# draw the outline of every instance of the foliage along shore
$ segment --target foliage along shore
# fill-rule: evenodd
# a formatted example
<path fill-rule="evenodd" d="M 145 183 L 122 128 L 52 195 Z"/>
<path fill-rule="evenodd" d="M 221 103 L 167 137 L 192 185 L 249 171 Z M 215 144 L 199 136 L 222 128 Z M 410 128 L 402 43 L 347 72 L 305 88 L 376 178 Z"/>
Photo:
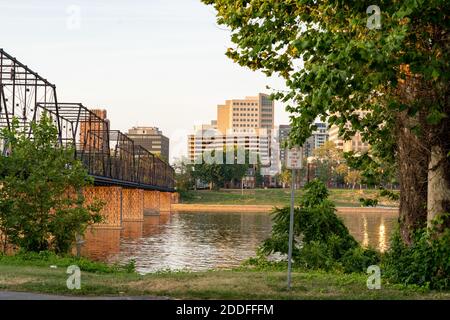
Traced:
<path fill-rule="evenodd" d="M 186 191 L 181 193 L 181 197 L 182 204 L 199 204 L 230 205 L 260 205 L 281 206 L 289 205 L 290 201 L 290 189 L 245 189 L 244 191 L 236 189 L 222 189 L 217 191 L 211 190 L 195 190 Z M 337 207 L 361 207 L 360 198 L 372 198 L 377 196 L 379 190 L 371 189 L 363 189 L 359 190 L 345 189 L 329 189 L 330 195 L 330 200 L 334 202 Z M 379 206 L 398 207 L 398 201 L 394 201 L 386 199 L 380 199 Z M 305 191 L 301 189 L 295 191 L 296 200 L 300 199 L 301 194 Z"/>

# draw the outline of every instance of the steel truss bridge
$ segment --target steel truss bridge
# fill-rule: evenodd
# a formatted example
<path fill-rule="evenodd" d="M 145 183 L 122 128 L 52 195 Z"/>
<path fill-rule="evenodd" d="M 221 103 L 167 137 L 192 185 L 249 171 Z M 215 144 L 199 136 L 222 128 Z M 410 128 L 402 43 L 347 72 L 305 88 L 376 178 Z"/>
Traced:
<path fill-rule="evenodd" d="M 83 163 L 94 180 L 96 185 L 112 185 L 149 190 L 174 191 L 174 170 L 170 165 L 136 143 L 120 131 L 110 129 L 110 123 L 97 112 L 88 109 L 80 103 L 67 103 L 59 102 L 57 97 L 56 86 L 1 49 L 0 50 L 0 128 L 10 127 L 13 118 L 18 118 L 22 130 L 27 130 L 30 138 L 33 138 L 30 123 L 38 120 L 45 113 L 51 116 L 58 131 L 59 143 L 63 146 L 72 146 L 75 151 L 75 157 Z"/>

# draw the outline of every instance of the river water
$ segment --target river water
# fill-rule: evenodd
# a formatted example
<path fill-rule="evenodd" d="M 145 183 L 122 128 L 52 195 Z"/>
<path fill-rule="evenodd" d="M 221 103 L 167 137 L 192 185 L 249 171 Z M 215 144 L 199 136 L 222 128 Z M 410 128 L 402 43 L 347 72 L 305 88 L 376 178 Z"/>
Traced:
<path fill-rule="evenodd" d="M 163 270 L 170 270 L 186 269 L 198 271 L 216 268 L 228 268 L 238 266 L 244 260 L 255 255 L 256 248 L 269 236 L 271 229 L 271 217 L 265 213 L 185 213 L 181 212 L 169 215 L 155 216 L 146 216 L 144 222 L 125 222 L 122 230 L 96 229 L 87 232 L 82 254 L 93 259 L 109 262 L 127 262 L 134 258 L 138 272 L 145 273 Z M 390 236 L 396 224 L 397 215 L 380 211 L 365 213 L 339 213 L 352 234 L 363 246 L 370 246 L 384 252 L 388 248 Z"/>

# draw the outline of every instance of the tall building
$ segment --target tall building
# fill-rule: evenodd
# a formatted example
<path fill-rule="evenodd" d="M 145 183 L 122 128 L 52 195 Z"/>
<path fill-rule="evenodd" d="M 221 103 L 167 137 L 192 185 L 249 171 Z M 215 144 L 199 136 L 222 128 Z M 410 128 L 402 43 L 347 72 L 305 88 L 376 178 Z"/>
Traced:
<path fill-rule="evenodd" d="M 155 127 L 134 127 L 128 130 L 127 136 L 135 141 L 135 145 L 140 145 L 144 148 L 153 153 L 161 156 L 164 160 L 169 161 L 169 138 L 163 135 L 162 131 Z"/>
<path fill-rule="evenodd" d="M 334 125 L 330 128 L 329 133 L 330 141 L 334 142 L 337 148 L 344 152 L 348 152 L 352 151 L 356 153 L 363 153 L 367 151 L 370 147 L 368 143 L 362 141 L 362 137 L 359 131 L 353 136 L 352 136 L 350 140 L 344 140 L 339 134 L 339 128 Z"/>
<path fill-rule="evenodd" d="M 339 135 L 339 127 L 335 125 L 332 125 L 329 129 L 329 141 L 333 142 L 335 145 L 337 149 L 342 150 L 344 149 L 344 141 Z"/>
<path fill-rule="evenodd" d="M 327 123 L 321 122 L 322 121 L 317 121 L 313 124 L 318 128 L 316 130 L 312 132 L 312 134 L 305 142 L 303 146 L 304 155 L 306 158 L 314 155 L 314 150 L 324 145 L 326 141 L 330 140 L 329 139 L 329 136 Z"/>
<path fill-rule="evenodd" d="M 219 131 L 214 129 L 199 130 L 188 136 L 188 158 L 191 163 L 195 163 L 203 155 L 205 151 L 210 151 L 217 150 L 222 151 L 225 147 L 232 148 L 236 146 L 259 156 L 259 159 L 262 165 L 268 166 L 271 162 L 270 155 L 270 136 L 262 129 L 258 134 L 252 133 L 235 133 L 223 134 Z"/>
<path fill-rule="evenodd" d="M 89 150 L 93 151 L 106 150 L 109 148 L 107 139 L 109 127 L 109 121 L 107 118 L 107 111 L 103 109 L 91 109 L 87 116 L 81 119 L 80 120 L 80 138 L 79 143 L 83 150 Z"/>
<path fill-rule="evenodd" d="M 211 143 L 211 137 L 220 135 L 220 133 L 217 129 L 217 120 L 212 120 L 210 124 L 203 124 L 194 126 L 194 134 L 188 135 L 188 158 L 191 163 L 194 163 L 197 158 L 202 155 L 204 151 L 206 151 Z"/>
<path fill-rule="evenodd" d="M 194 131 L 196 132 L 203 131 L 201 132 L 213 131 L 217 131 L 217 121 L 215 120 L 211 120 L 210 124 L 206 124 L 196 125 L 194 127 Z"/>
<path fill-rule="evenodd" d="M 225 104 L 217 106 L 217 129 L 223 134 L 227 134 L 228 132 L 241 133 L 256 132 L 260 129 L 266 129 L 269 133 L 274 127 L 274 101 L 269 98 L 269 95 L 260 93 L 258 96 L 241 99 L 226 100 Z"/>
<path fill-rule="evenodd" d="M 314 150 L 319 147 L 323 146 L 328 139 L 328 131 L 327 124 L 321 121 L 317 121 L 314 123 L 317 128 L 312 134 L 305 142 L 302 147 L 303 147 L 303 154 L 305 158 L 313 156 Z M 284 164 L 286 159 L 286 148 L 283 147 L 285 142 L 288 138 L 291 129 L 291 125 L 280 125 L 278 130 L 280 149 L 280 160 L 281 164 Z"/>
<path fill-rule="evenodd" d="M 278 148 L 271 150 L 274 146 L 278 147 L 277 143 L 273 143 L 274 115 L 274 102 L 269 97 L 269 95 L 260 93 L 256 96 L 243 99 L 238 99 L 226 100 L 224 105 L 217 105 L 217 121 L 213 121 L 209 124 L 198 125 L 194 127 L 195 133 L 188 136 L 188 158 L 192 163 L 201 158 L 205 151 L 221 150 L 225 147 L 229 148 L 237 146 L 239 149 L 243 149 L 253 155 L 257 155 L 262 166 L 261 173 L 263 175 L 271 176 L 277 173 L 279 164 L 278 159 Z"/>
<path fill-rule="evenodd" d="M 279 150 L 279 157 L 281 165 L 285 164 L 286 160 L 286 149 L 284 145 L 288 138 L 291 130 L 291 126 L 289 125 L 280 125 L 278 130 Z"/>

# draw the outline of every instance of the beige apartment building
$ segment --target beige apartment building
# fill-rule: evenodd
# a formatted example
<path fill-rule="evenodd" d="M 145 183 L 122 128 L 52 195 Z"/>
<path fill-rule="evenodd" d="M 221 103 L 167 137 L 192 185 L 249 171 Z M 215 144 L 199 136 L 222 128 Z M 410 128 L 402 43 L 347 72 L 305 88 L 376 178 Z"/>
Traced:
<path fill-rule="evenodd" d="M 350 140 L 345 141 L 339 135 L 339 129 L 337 125 L 332 125 L 329 130 L 329 141 L 334 142 L 337 148 L 344 152 L 348 152 L 352 151 L 356 153 L 361 153 L 366 152 L 369 148 L 369 144 L 362 141 L 361 133 L 357 132 Z"/>
<path fill-rule="evenodd" d="M 225 104 L 217 106 L 217 128 L 222 134 L 233 133 L 258 133 L 258 129 L 265 129 L 270 133 L 274 126 L 274 102 L 269 97 L 269 95 L 260 93 L 258 96 L 241 99 L 226 100 Z"/>
<path fill-rule="evenodd" d="M 202 155 L 204 151 L 208 150 L 210 147 L 214 136 L 220 135 L 220 133 L 217 129 L 217 120 L 212 120 L 210 124 L 203 124 L 194 126 L 194 130 L 195 134 L 188 135 L 188 160 L 192 163 Z"/>
<path fill-rule="evenodd" d="M 259 156 L 259 160 L 263 166 L 270 164 L 270 138 L 265 129 L 261 129 L 259 134 L 251 133 L 229 133 L 225 135 L 217 130 L 212 130 L 196 131 L 196 133 L 188 136 L 188 158 L 191 163 L 201 160 L 205 151 L 220 150 L 232 148 L 236 146 Z"/>
<path fill-rule="evenodd" d="M 222 149 L 226 145 L 237 145 L 260 156 L 261 164 L 266 165 L 271 164 L 270 139 L 274 126 L 274 103 L 267 94 L 260 93 L 256 96 L 239 99 L 226 100 L 224 104 L 217 106 L 217 120 L 211 121 L 211 124 L 206 124 L 198 125 L 194 127 L 195 134 L 188 135 L 188 158 L 192 162 L 199 158 L 206 150 Z"/>

